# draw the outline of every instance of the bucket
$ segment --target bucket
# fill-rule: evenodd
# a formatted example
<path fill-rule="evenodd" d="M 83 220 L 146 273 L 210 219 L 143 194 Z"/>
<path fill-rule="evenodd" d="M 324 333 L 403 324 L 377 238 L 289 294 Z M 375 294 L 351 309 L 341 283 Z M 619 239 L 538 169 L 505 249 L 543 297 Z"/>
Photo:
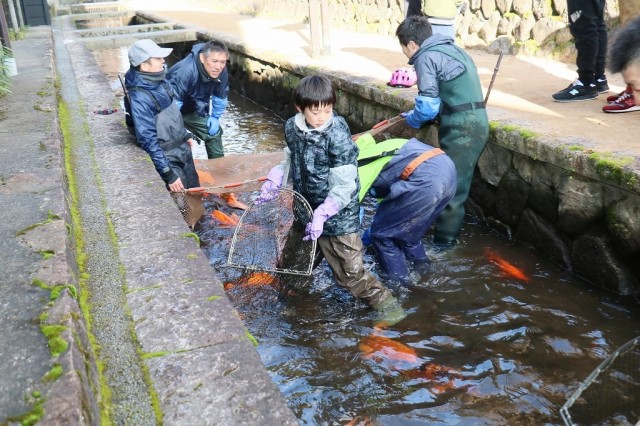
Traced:
<path fill-rule="evenodd" d="M 12 77 L 18 75 L 17 67 L 15 58 L 6 56 L 8 57 L 2 57 L 3 68 L 4 72 L 7 76 Z"/>

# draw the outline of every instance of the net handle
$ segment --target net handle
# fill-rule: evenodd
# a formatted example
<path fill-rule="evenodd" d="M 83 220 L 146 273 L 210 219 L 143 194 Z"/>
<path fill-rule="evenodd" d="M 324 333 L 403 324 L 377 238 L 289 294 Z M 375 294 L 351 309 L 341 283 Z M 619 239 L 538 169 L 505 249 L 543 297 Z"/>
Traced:
<path fill-rule="evenodd" d="M 267 176 L 263 176 L 258 178 L 237 182 L 229 183 L 224 185 L 214 186 L 202 186 L 185 189 L 179 192 L 195 194 L 198 193 L 210 192 L 211 190 L 232 188 L 244 185 L 255 182 L 263 182 L 267 180 Z"/>

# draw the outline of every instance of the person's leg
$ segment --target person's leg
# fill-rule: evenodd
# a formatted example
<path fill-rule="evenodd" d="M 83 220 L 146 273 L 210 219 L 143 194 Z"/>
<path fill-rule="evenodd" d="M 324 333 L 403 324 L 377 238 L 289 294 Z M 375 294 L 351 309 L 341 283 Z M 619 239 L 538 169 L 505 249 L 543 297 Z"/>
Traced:
<path fill-rule="evenodd" d="M 183 116 L 185 127 L 193 133 L 197 137 L 204 142 L 207 153 L 208 159 L 219 158 L 224 156 L 222 141 L 222 133 L 223 135 L 222 126 L 216 135 L 208 135 L 207 117 L 200 117 L 196 112 L 192 112 Z"/>
<path fill-rule="evenodd" d="M 408 280 L 409 274 L 405 256 L 399 245 L 391 238 L 380 238 L 372 237 L 373 245 L 376 253 L 376 257 L 380 265 L 384 278 L 388 280 L 402 283 Z"/>
<path fill-rule="evenodd" d="M 608 40 L 607 29 L 604 17 L 605 0 L 598 0 L 598 6 L 596 18 L 597 26 L 598 41 L 597 54 L 595 62 L 595 75 L 596 79 L 604 77 L 606 81 L 605 72 L 606 60 Z"/>
<path fill-rule="evenodd" d="M 392 296 L 391 292 L 369 272 L 365 270 L 362 255 L 362 243 L 357 233 L 347 234 L 347 235 L 324 237 L 319 238 L 317 242 L 332 270 L 337 283 L 351 292 L 353 296 L 362 300 L 374 308 Z"/>
<path fill-rule="evenodd" d="M 576 61 L 578 77 L 583 86 L 588 87 L 595 84 L 596 60 L 598 56 L 598 51 L 600 43 L 598 31 L 598 12 L 597 3 L 601 0 L 570 0 L 567 2 L 569 18 L 569 28 L 571 33 L 574 38 L 577 55 Z"/>

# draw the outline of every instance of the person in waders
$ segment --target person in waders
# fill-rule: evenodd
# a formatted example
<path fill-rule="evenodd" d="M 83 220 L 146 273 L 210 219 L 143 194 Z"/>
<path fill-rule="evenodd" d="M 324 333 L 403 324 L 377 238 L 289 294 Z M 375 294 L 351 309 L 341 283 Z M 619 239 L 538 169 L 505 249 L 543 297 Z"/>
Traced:
<path fill-rule="evenodd" d="M 229 82 L 228 72 L 226 65 L 229 55 L 228 47 L 220 41 L 213 40 L 206 43 L 201 43 L 194 45 L 190 53 L 183 59 L 170 68 L 167 73 L 167 79 L 176 93 L 179 106 L 183 115 L 186 127 L 204 142 L 208 159 L 224 157 L 224 153 L 222 139 L 223 131 L 219 121 L 228 104 Z"/>
<path fill-rule="evenodd" d="M 455 246 L 461 230 L 465 212 L 464 204 L 468 198 L 473 175 L 478 159 L 485 147 L 488 139 L 489 125 L 479 78 L 476 67 L 471 57 L 455 44 L 451 37 L 440 34 L 432 34 L 432 28 L 426 16 L 412 16 L 407 18 L 398 26 L 396 33 L 403 52 L 409 59 L 409 64 L 414 66 L 417 76 L 418 94 L 415 99 L 415 106 L 413 110 L 402 114 L 408 125 L 419 130 L 416 137 L 423 142 L 427 140 L 427 133 L 434 119 L 439 120 L 438 138 L 440 146 L 455 164 L 457 175 L 457 187 L 455 195 L 436 220 L 433 243 L 443 247 Z"/>
<path fill-rule="evenodd" d="M 370 227 L 364 231 L 362 240 L 365 245 L 373 245 L 382 272 L 386 279 L 406 284 L 410 281 L 410 269 L 423 276 L 430 270 L 430 262 L 422 242 L 423 237 L 444 208 L 454 197 L 456 190 L 456 170 L 452 160 L 440 149 L 425 144 L 416 139 L 390 139 L 377 144 L 370 134 L 364 134 L 356 142 L 360 150 L 358 161 L 358 172 L 361 184 L 359 195 L 360 202 L 368 195 L 380 200 Z"/>
<path fill-rule="evenodd" d="M 270 192 L 282 187 L 291 178 L 294 190 L 306 199 L 313 210 L 313 215 L 304 232 L 303 240 L 316 240 L 318 247 L 313 268 L 317 267 L 323 257 L 327 260 L 337 283 L 356 297 L 378 311 L 377 320 L 393 326 L 408 315 L 390 290 L 365 269 L 362 252 L 363 248 L 359 233 L 359 182 L 357 170 L 358 148 L 352 140 L 350 130 L 344 118 L 336 115 L 333 109 L 336 102 L 336 94 L 330 79 L 323 75 L 312 75 L 303 78 L 294 91 L 294 103 L 298 112 L 285 123 L 285 163 L 271 169 L 263 186 L 258 201 L 269 199 Z M 285 177 L 285 170 L 291 173 Z"/>
<path fill-rule="evenodd" d="M 134 42 L 128 52 L 130 67 L 125 76 L 125 85 L 128 94 L 129 114 L 132 119 L 137 143 L 149 154 L 157 171 L 169 190 L 176 192 L 188 188 L 200 186 L 190 146 L 193 142 L 190 134 L 185 128 L 180 110 L 171 96 L 172 90 L 165 80 L 165 59 L 173 49 L 160 47 L 149 38 Z"/>

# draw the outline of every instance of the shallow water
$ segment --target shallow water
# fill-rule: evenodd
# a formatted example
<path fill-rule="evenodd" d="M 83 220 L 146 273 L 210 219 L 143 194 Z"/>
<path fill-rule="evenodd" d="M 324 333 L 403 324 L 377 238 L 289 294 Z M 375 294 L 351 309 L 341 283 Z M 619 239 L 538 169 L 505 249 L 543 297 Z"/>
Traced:
<path fill-rule="evenodd" d="M 311 285 L 300 279 L 295 291 L 282 292 L 274 285 L 251 287 L 235 286 L 226 292 L 260 346 L 256 348 L 271 375 L 302 424 L 361 424 L 408 425 L 417 424 L 498 425 L 563 424 L 557 411 L 584 379 L 616 348 L 640 334 L 639 306 L 621 297 L 600 290 L 570 275 L 524 244 L 512 241 L 468 217 L 458 246 L 446 252 L 430 251 L 432 271 L 409 287 L 391 287 L 410 315 L 394 327 L 375 331 L 373 312 L 334 284 L 326 262 L 315 270 Z M 283 123 L 277 116 L 232 92 L 228 110 L 221 121 L 224 131 L 224 146 L 227 154 L 282 150 Z M 225 267 L 233 229 L 222 227 L 207 213 L 196 228 L 213 269 L 222 282 L 233 282 L 242 274 L 238 269 Z M 404 345 L 400 353 L 365 356 L 362 345 L 371 335 L 381 335 Z M 524 272 L 529 282 L 506 276 L 487 258 L 487 247 Z M 126 72 L 126 68 L 104 72 L 118 91 L 117 72 Z M 377 274 L 374 257 L 366 251 L 365 262 Z M 238 194 L 246 202 L 251 202 L 256 193 Z M 619 397 L 608 392 L 599 396 L 605 400 Z M 632 424 L 619 418 L 607 424 Z M 367 204 L 367 221 L 374 209 Z"/>

